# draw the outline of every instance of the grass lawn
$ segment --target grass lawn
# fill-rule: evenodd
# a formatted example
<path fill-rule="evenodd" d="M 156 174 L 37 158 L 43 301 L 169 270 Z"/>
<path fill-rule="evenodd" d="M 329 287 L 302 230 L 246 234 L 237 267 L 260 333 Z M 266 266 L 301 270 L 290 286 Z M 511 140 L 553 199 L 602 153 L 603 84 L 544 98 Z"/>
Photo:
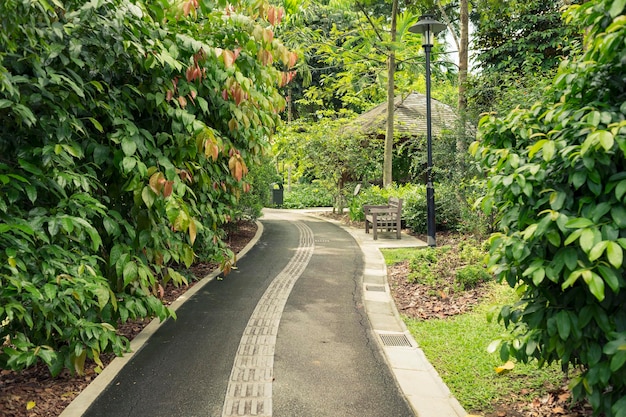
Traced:
<path fill-rule="evenodd" d="M 511 288 L 494 283 L 487 286 L 488 296 L 474 311 L 448 319 L 418 320 L 405 317 L 405 323 L 427 357 L 454 395 L 468 412 L 485 413 L 492 411 L 494 404 L 501 403 L 530 401 L 550 388 L 561 386 L 563 382 L 563 375 L 559 367 L 538 369 L 536 364 L 515 364 L 514 369 L 504 375 L 496 373 L 495 368 L 504 364 L 497 353 L 491 354 L 487 352 L 487 346 L 504 332 L 504 327 L 495 320 L 490 323 L 487 319 L 488 311 L 499 310 L 498 306 L 515 300 L 515 294 Z"/>

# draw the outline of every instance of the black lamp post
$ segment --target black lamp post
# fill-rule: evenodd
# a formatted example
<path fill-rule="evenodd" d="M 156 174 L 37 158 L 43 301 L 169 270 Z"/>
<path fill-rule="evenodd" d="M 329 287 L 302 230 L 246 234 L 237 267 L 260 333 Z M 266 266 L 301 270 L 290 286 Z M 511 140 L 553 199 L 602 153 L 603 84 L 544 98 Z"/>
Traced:
<path fill-rule="evenodd" d="M 431 85 L 430 62 L 430 54 L 433 43 L 434 35 L 446 29 L 446 25 L 433 19 L 433 16 L 429 14 L 424 14 L 415 25 L 409 28 L 409 32 L 422 34 L 423 46 L 425 52 L 426 64 L 426 114 L 427 136 L 427 234 L 427 242 L 428 246 L 432 247 L 436 246 L 435 233 L 435 215 L 434 192 L 432 177 L 432 149 L 431 104 Z"/>

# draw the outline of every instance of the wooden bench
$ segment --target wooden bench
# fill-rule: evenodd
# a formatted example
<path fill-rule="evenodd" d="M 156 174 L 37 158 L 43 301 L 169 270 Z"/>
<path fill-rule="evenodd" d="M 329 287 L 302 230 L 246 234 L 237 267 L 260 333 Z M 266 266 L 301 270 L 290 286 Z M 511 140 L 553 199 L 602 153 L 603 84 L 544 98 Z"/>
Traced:
<path fill-rule="evenodd" d="M 401 239 L 401 227 L 402 205 L 402 200 L 394 197 L 389 197 L 387 205 L 364 205 L 363 209 L 365 216 L 365 232 L 369 233 L 370 226 L 373 230 L 373 239 L 378 240 L 377 232 L 380 227 L 381 230 L 392 231 L 395 229 L 397 239 Z"/>

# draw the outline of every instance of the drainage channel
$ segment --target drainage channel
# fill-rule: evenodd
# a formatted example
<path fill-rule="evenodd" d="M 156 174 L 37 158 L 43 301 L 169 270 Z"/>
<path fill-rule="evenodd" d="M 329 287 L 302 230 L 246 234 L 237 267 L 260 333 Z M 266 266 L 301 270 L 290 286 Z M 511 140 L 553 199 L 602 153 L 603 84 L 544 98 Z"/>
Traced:
<path fill-rule="evenodd" d="M 276 276 L 259 301 L 249 320 L 239 345 L 230 377 L 222 413 L 222 417 L 240 416 L 272 417 L 272 388 L 274 357 L 277 333 L 281 318 L 286 302 L 295 283 L 307 266 L 313 253 L 314 247 L 313 232 L 309 227 L 300 222 L 295 222 L 300 234 L 299 245 L 294 256 L 280 273 Z"/>
<path fill-rule="evenodd" d="M 403 333 L 378 333 L 380 338 L 382 342 L 384 347 L 413 347 L 413 345 L 407 336 Z"/>

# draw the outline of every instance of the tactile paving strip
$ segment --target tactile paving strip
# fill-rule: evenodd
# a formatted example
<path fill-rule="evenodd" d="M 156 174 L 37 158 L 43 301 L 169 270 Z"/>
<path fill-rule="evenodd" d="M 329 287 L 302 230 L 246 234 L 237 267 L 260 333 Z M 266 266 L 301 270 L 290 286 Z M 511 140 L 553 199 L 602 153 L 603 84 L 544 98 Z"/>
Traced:
<path fill-rule="evenodd" d="M 274 357 L 276 338 L 281 317 L 288 297 L 295 283 L 307 266 L 313 253 L 314 248 L 313 231 L 303 223 L 296 222 L 300 235 L 299 245 L 294 256 L 280 273 L 276 276 L 259 301 L 245 329 L 238 348 L 230 378 L 223 409 L 222 417 L 240 416 L 272 417 L 272 386 Z"/>

